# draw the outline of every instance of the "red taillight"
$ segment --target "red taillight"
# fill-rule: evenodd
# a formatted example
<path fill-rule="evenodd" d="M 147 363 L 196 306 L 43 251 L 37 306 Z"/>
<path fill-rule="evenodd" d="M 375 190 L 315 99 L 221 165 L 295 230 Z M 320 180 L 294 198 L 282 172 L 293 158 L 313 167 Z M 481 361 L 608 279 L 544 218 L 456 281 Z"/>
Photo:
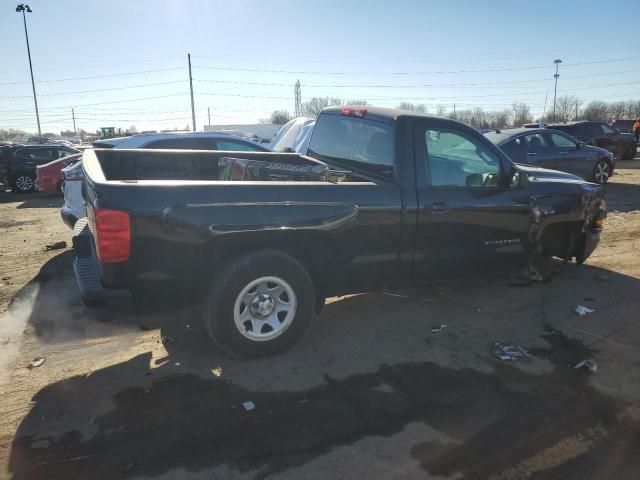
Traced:
<path fill-rule="evenodd" d="M 91 220 L 94 226 L 96 248 L 99 261 L 104 264 L 120 263 L 128 260 L 130 255 L 130 221 L 129 214 L 125 212 L 114 210 L 98 209 L 94 210 L 89 214 L 93 217 Z"/>
<path fill-rule="evenodd" d="M 347 116 L 357 117 L 360 118 L 364 118 L 366 113 L 366 108 L 365 108 L 343 107 L 341 110 L 341 114 Z"/>

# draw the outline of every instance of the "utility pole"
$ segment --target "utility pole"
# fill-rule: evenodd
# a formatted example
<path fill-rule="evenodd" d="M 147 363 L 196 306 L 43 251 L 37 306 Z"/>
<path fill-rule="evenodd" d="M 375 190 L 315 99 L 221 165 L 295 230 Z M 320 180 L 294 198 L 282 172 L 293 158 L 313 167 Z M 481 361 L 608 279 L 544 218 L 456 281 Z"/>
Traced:
<path fill-rule="evenodd" d="M 556 106 L 557 84 L 559 75 L 558 71 L 559 65 L 563 61 L 560 59 L 556 59 L 555 58 L 554 63 L 556 66 L 556 72 L 554 76 L 555 80 L 554 94 L 553 111 L 553 121 L 556 121 Z"/>
<path fill-rule="evenodd" d="M 72 117 L 73 121 L 74 133 L 78 134 L 77 133 L 77 131 L 75 119 L 74 107 L 71 108 L 72 112 Z"/>
<path fill-rule="evenodd" d="M 453 107 L 453 118 L 456 119 L 456 105 L 454 102 Z"/>
<path fill-rule="evenodd" d="M 299 117 L 303 116 L 302 108 L 301 95 L 301 87 L 300 82 L 298 79 L 294 87 L 294 117 Z"/>
<path fill-rule="evenodd" d="M 35 85 L 33 73 L 32 64 L 30 53 L 30 48 L 26 20 L 26 13 L 31 13 L 32 11 L 29 5 L 22 4 L 18 4 L 16 8 L 16 12 L 21 12 L 23 15 L 23 19 L 27 48 L 30 71 L 33 94 L 36 114 L 38 130 L 38 136 L 42 136 L 39 115 Z"/>
<path fill-rule="evenodd" d="M 210 111 L 210 107 L 207 108 L 208 116 L 208 124 L 210 127 L 211 123 L 211 118 Z"/>
<path fill-rule="evenodd" d="M 544 125 L 545 121 L 546 108 L 547 104 L 548 92 L 546 92 L 545 95 L 545 99 L 543 111 L 542 118 L 542 122 Z"/>
<path fill-rule="evenodd" d="M 190 53 L 188 53 L 188 66 L 189 74 L 190 90 L 191 102 L 192 116 L 193 130 L 195 133 L 196 129 L 196 126 L 194 101 L 193 88 L 192 77 L 192 73 L 191 62 Z"/>
<path fill-rule="evenodd" d="M 576 107 L 575 120 L 578 120 L 579 115 L 578 112 L 579 106 L 579 102 L 580 101 L 576 100 Z"/>

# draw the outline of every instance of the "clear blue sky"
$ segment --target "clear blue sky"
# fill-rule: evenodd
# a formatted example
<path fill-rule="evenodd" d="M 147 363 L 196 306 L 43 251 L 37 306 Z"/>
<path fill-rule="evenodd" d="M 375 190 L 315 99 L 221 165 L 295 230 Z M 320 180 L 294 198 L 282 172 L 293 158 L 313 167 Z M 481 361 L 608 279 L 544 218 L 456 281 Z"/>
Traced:
<path fill-rule="evenodd" d="M 426 104 L 432 113 L 438 104 L 463 108 L 480 106 L 486 109 L 508 108 L 514 101 L 526 101 L 537 115 L 542 113 L 546 91 L 553 99 L 554 58 L 562 58 L 558 95 L 573 94 L 587 102 L 592 99 L 615 100 L 640 99 L 640 0 L 621 0 L 611 3 L 580 1 L 384 1 L 186 0 L 123 1 L 33 0 L 28 2 L 34 12 L 27 15 L 34 69 L 44 132 L 72 128 L 70 107 L 75 106 L 78 126 L 90 131 L 102 126 L 127 127 L 134 123 L 139 129 L 183 127 L 191 122 L 186 54 L 192 55 L 198 130 L 206 122 L 207 106 L 212 108 L 212 123 L 250 123 L 266 117 L 274 109 L 293 111 L 293 84 L 300 78 L 303 100 L 313 96 L 332 96 L 348 99 L 364 99 L 379 106 L 395 106 L 402 100 Z M 0 41 L 4 46 L 0 74 L 0 128 L 13 127 L 36 131 L 21 14 L 14 12 L 16 2 L 3 1 L 0 14 Z"/>

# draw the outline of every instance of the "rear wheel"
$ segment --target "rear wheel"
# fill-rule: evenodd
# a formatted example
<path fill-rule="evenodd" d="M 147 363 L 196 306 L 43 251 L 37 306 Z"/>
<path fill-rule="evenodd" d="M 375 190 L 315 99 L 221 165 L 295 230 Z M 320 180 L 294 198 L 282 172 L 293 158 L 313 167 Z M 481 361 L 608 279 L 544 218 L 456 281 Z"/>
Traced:
<path fill-rule="evenodd" d="M 205 327 L 218 346 L 231 355 L 257 357 L 277 353 L 293 345 L 304 332 L 310 321 L 315 305 L 313 284 L 305 268 L 297 261 L 288 255 L 273 251 L 266 251 L 243 256 L 233 261 L 219 274 L 210 294 L 205 319 Z"/>
<path fill-rule="evenodd" d="M 610 176 L 611 168 L 608 162 L 604 161 L 605 160 L 601 160 L 597 162 L 594 168 L 593 174 L 593 178 L 596 183 L 603 184 L 607 182 Z"/>
<path fill-rule="evenodd" d="M 35 184 L 33 178 L 27 175 L 21 175 L 16 177 L 13 183 L 14 183 L 15 189 L 20 192 L 27 192 L 33 190 Z"/>

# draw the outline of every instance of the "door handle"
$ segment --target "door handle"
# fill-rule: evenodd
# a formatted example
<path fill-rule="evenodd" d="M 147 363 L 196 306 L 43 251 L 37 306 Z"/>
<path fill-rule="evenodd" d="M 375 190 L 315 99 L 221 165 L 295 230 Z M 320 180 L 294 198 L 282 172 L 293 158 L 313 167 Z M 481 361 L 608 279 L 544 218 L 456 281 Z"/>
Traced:
<path fill-rule="evenodd" d="M 567 156 L 567 152 L 560 152 L 560 156 Z"/>
<path fill-rule="evenodd" d="M 526 156 L 530 157 L 538 155 L 534 152 L 528 152 L 527 151 Z"/>
<path fill-rule="evenodd" d="M 447 203 L 443 202 L 434 202 L 431 207 L 431 211 L 434 213 L 439 213 L 439 214 L 448 212 L 451 208 L 451 205 Z"/>

